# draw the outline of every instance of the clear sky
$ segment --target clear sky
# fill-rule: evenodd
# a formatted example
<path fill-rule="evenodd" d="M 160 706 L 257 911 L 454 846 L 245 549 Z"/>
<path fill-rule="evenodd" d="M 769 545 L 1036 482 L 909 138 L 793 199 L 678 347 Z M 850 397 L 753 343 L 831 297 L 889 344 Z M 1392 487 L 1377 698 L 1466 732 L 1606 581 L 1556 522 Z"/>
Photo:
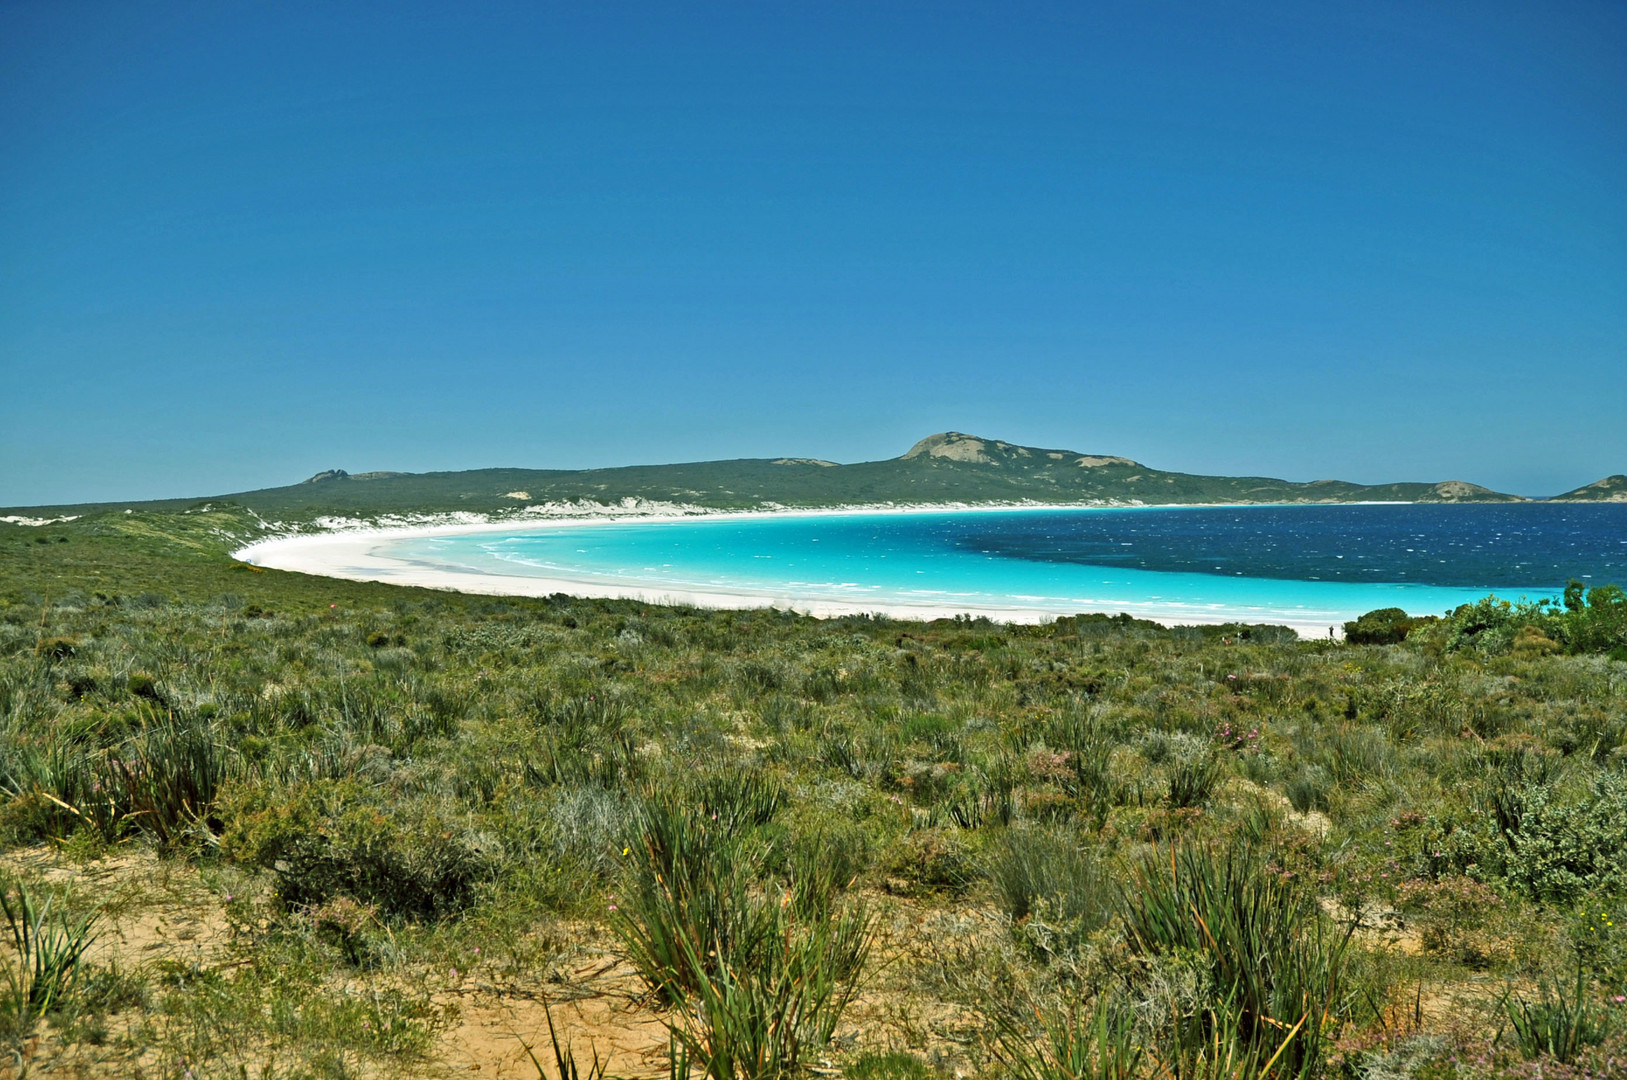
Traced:
<path fill-rule="evenodd" d="M 0 5 L 0 505 L 209 494 L 296 481 L 318 470 L 576 467 L 743 456 L 889 457 L 944 428 L 1139 459 L 1164 469 L 1367 481 L 1460 479 L 1545 495 L 1627 469 L 1627 4 L 1609 2 L 885 4 L 28 2 Z"/>

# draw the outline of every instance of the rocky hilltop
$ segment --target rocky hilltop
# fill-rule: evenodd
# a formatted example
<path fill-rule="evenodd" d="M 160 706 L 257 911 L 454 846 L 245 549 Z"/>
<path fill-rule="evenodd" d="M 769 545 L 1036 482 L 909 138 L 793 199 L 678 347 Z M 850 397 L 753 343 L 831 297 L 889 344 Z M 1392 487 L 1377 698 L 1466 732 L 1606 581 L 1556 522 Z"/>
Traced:
<path fill-rule="evenodd" d="M 1585 502 L 1627 502 L 1627 475 L 1617 474 L 1554 497 L 1554 501 Z"/>

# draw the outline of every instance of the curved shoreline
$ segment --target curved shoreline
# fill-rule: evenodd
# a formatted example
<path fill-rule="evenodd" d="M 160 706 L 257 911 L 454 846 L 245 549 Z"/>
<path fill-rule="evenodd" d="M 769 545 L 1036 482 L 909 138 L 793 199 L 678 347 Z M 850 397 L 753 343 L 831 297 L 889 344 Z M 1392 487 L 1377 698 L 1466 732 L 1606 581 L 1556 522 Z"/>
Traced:
<path fill-rule="evenodd" d="M 619 512 L 615 509 L 576 516 L 520 517 L 499 521 L 357 527 L 261 539 L 232 553 L 234 558 L 260 567 L 336 578 L 491 595 L 541 597 L 555 594 L 729 610 L 787 609 L 822 618 L 859 614 L 880 614 L 895 618 L 928 620 L 965 614 L 986 616 L 997 621 L 1036 624 L 1056 619 L 1057 612 L 1036 607 L 959 605 L 878 601 L 863 604 L 811 599 L 773 590 L 673 589 L 666 585 L 616 584 L 586 577 L 502 574 L 381 554 L 381 549 L 393 541 L 428 537 L 542 531 L 590 526 L 876 514 L 959 513 L 1131 508 L 1122 506 L 1082 507 L 1077 504 L 956 505 L 935 504 L 915 506 L 875 506 L 743 511 L 687 509 L 659 512 Z M 1215 617 L 1211 623 L 1232 621 Z"/>
<path fill-rule="evenodd" d="M 773 608 L 821 617 L 863 614 L 926 620 L 962 615 L 983 616 L 1002 622 L 1037 624 L 1077 612 L 1124 613 L 1170 625 L 1194 625 L 1245 622 L 1285 625 L 1308 637 L 1323 637 L 1344 618 L 1327 613 L 1250 612 L 1216 603 L 1211 611 L 1190 603 L 1122 600 L 1080 605 L 1065 612 L 1045 603 L 1025 603 L 1019 597 L 993 604 L 875 597 L 846 599 L 800 595 L 789 587 L 674 587 L 670 582 L 611 582 L 591 575 L 506 573 L 390 554 L 388 547 L 399 540 L 491 533 L 517 534 L 592 526 L 851 515 L 1200 508 L 1195 506 L 1147 507 L 1018 504 L 969 506 L 936 504 L 913 506 L 860 506 L 814 509 L 716 511 L 677 507 L 654 512 L 617 508 L 595 513 L 473 521 L 341 527 L 320 533 L 270 537 L 238 549 L 233 556 L 256 566 L 315 575 L 481 594 L 542 597 L 556 594 L 733 610 Z"/>

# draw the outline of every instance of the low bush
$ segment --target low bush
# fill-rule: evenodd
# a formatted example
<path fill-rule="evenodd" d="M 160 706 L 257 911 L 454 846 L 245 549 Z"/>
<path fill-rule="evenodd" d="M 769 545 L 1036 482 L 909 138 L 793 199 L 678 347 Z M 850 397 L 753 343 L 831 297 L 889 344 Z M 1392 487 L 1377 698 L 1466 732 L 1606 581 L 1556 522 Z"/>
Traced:
<path fill-rule="evenodd" d="M 1401 608 L 1385 608 L 1368 612 L 1343 626 L 1346 642 L 1353 645 L 1381 645 L 1400 644 L 1419 622 Z"/>
<path fill-rule="evenodd" d="M 976 856 L 958 827 L 932 826 L 912 830 L 896 840 L 880 857 L 888 889 L 901 895 L 922 896 L 934 894 L 961 895 L 980 877 Z"/>
<path fill-rule="evenodd" d="M 477 884 L 494 876 L 502 855 L 495 839 L 470 827 L 464 815 L 448 813 L 438 802 L 425 796 L 387 798 L 382 791 L 352 779 L 318 779 L 284 788 L 244 784 L 225 794 L 222 815 L 228 823 L 220 848 L 228 859 L 268 869 L 275 875 L 278 896 L 285 904 L 314 907 L 340 895 L 377 908 L 381 916 L 432 919 L 454 914 L 472 902 Z"/>
<path fill-rule="evenodd" d="M 1580 797 L 1566 798 L 1552 780 L 1509 781 L 1499 776 L 1490 782 L 1486 796 L 1488 822 L 1478 844 L 1463 851 L 1461 858 L 1473 860 L 1473 871 L 1477 877 L 1497 879 L 1535 899 L 1566 903 L 1590 891 L 1618 894 L 1627 888 L 1627 775 L 1612 771 L 1598 773 L 1589 791 Z"/>
<path fill-rule="evenodd" d="M 79 650 L 79 643 L 71 637 L 44 637 L 39 640 L 35 647 L 36 655 L 50 662 L 66 660 L 77 655 Z"/>

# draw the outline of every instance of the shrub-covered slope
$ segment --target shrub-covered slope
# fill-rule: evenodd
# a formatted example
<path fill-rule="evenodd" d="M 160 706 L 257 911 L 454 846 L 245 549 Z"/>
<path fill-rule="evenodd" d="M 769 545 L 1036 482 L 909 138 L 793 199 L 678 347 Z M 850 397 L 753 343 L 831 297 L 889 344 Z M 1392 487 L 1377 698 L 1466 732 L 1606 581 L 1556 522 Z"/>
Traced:
<path fill-rule="evenodd" d="M 1627 976 L 1627 664 L 1608 657 L 1621 630 L 1617 591 L 1579 591 L 1537 608 L 1486 602 L 1401 631 L 1381 613 L 1366 624 L 1398 645 L 1307 643 L 1273 627 L 1164 628 L 1125 617 L 1081 616 L 1038 627 L 699 611 L 610 601 L 486 599 L 234 568 L 219 537 L 236 519 L 193 514 L 0 530 L 0 868 L 12 926 L 35 928 L 0 950 L 0 1036 L 23 1064 L 90 1075 L 448 1075 L 480 1010 L 546 1001 L 585 1070 L 589 1035 L 579 1004 L 619 994 L 687 1060 L 722 1078 L 846 1075 L 1449 1077 L 1609 1075 L 1625 1049 Z M 161 922 L 211 932 L 149 951 L 134 928 Z M 140 852 L 153 868 L 140 891 L 124 877 Z"/>
<path fill-rule="evenodd" d="M 490 469 L 425 474 L 324 472 L 301 484 L 215 497 L 267 516 L 294 517 L 322 514 L 366 515 L 465 511 L 489 514 L 545 502 L 617 503 L 627 499 L 735 508 L 775 505 L 806 507 L 885 503 L 994 502 L 1194 504 L 1239 502 L 1460 501 L 1520 501 L 1517 497 L 1460 481 L 1363 485 L 1333 480 L 1299 483 L 1261 477 L 1215 477 L 1158 470 L 1121 457 L 1023 446 L 951 432 L 927 437 L 899 458 L 841 466 L 804 458 L 754 459 L 572 471 L 554 470 Z M 198 499 L 131 504 L 100 504 L 29 509 L 34 517 L 141 509 L 161 512 L 186 509 Z"/>

